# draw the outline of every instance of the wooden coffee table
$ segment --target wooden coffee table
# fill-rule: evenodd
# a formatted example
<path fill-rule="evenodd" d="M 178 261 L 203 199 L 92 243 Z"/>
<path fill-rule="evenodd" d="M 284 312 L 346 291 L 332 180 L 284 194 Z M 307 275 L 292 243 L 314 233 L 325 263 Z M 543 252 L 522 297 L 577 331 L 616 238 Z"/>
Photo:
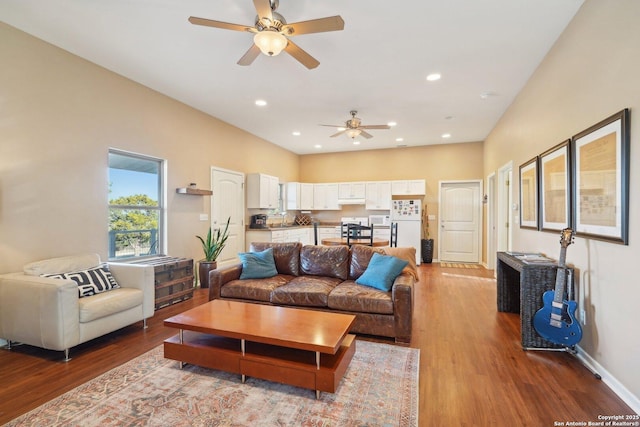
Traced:
<path fill-rule="evenodd" d="M 164 325 L 179 329 L 179 334 L 164 341 L 164 357 L 180 361 L 180 367 L 187 363 L 228 372 L 240 374 L 243 382 L 249 376 L 315 390 L 318 398 L 321 391 L 334 393 L 355 352 L 355 337 L 347 333 L 355 319 L 354 315 L 272 306 L 217 299 L 165 320 Z"/>

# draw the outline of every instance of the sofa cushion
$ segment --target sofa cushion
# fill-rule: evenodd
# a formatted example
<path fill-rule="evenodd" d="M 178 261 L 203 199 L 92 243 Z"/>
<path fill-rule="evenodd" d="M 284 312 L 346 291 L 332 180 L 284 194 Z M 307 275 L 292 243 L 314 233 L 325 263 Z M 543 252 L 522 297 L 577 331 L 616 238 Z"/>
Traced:
<path fill-rule="evenodd" d="M 220 293 L 221 297 L 226 298 L 246 299 L 251 300 L 269 302 L 273 290 L 288 283 L 294 276 L 280 274 L 269 278 L 261 279 L 233 280 L 221 286 Z"/>
<path fill-rule="evenodd" d="M 334 288 L 330 293 L 328 299 L 328 308 L 353 312 L 387 314 L 393 314 L 393 302 L 391 292 L 386 292 L 367 286 L 358 284 L 353 281 L 349 280 L 343 282 Z"/>
<path fill-rule="evenodd" d="M 394 256 L 407 261 L 407 266 L 403 269 L 402 273 L 410 274 L 418 282 L 418 273 L 415 256 L 415 248 L 411 247 L 373 247 L 361 245 L 354 245 L 351 249 L 351 257 L 350 264 L 349 279 L 354 280 L 358 279 L 365 271 L 373 254 L 377 253 Z"/>
<path fill-rule="evenodd" d="M 239 253 L 238 255 L 242 263 L 242 269 L 240 277 L 241 280 L 248 279 L 256 279 L 273 277 L 278 273 L 274 262 L 273 249 L 269 248 L 263 251 L 257 252 L 253 252 Z"/>
<path fill-rule="evenodd" d="M 285 285 L 273 290 L 271 297 L 271 302 L 275 304 L 320 307 L 327 307 L 329 294 L 338 284 L 342 282 L 342 279 L 336 278 L 316 276 L 300 276 L 295 278 Z"/>
<path fill-rule="evenodd" d="M 347 280 L 349 271 L 349 248 L 346 246 L 324 246 L 306 245 L 302 247 L 300 254 L 300 263 L 301 273 L 305 275 L 322 276 Z"/>
<path fill-rule="evenodd" d="M 128 288 L 122 288 L 98 294 L 85 298 L 79 299 L 79 317 L 80 323 L 85 323 L 121 312 L 138 306 L 142 306 L 143 298 L 143 293 L 140 289 Z"/>
<path fill-rule="evenodd" d="M 407 266 L 408 262 L 393 256 L 383 255 L 374 253 L 365 271 L 356 281 L 357 284 L 370 286 L 385 291 L 390 290 L 396 277 L 400 275 L 403 269 Z"/>
<path fill-rule="evenodd" d="M 300 251 L 302 247 L 302 243 L 297 242 L 279 243 L 267 242 L 252 242 L 250 246 L 250 251 L 255 252 L 262 251 L 269 248 L 273 248 L 274 263 L 279 274 L 297 276 L 300 274 Z"/>
<path fill-rule="evenodd" d="M 382 254 L 384 253 L 382 248 L 360 245 L 353 245 L 351 248 L 351 255 L 350 264 L 349 279 L 354 280 L 358 279 L 365 271 L 373 254 L 378 253 Z"/>
<path fill-rule="evenodd" d="M 98 254 L 85 254 L 83 255 L 78 255 L 54 258 L 34 262 L 27 264 L 23 267 L 23 270 L 26 275 L 36 276 L 40 276 L 44 274 L 54 274 L 84 270 L 96 267 L 101 264 L 100 258 Z"/>
<path fill-rule="evenodd" d="M 120 288 L 120 287 L 110 272 L 108 266 L 105 264 L 98 267 L 85 270 L 66 273 L 48 274 L 41 274 L 42 277 L 61 279 L 70 279 L 77 283 L 80 298 L 86 297 Z"/>

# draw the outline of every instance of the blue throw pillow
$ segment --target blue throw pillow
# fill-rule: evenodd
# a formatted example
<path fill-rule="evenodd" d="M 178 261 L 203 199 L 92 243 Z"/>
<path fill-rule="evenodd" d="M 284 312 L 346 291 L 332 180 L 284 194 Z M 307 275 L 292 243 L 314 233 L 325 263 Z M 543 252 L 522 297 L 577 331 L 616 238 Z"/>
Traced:
<path fill-rule="evenodd" d="M 373 287 L 387 292 L 390 291 L 394 281 L 408 263 L 408 261 L 392 256 L 387 256 L 376 253 L 374 253 L 365 271 L 355 282 L 358 284 Z"/>
<path fill-rule="evenodd" d="M 239 279 L 255 279 L 268 278 L 277 275 L 277 271 L 273 254 L 273 248 L 269 248 L 261 252 L 253 252 L 239 253 L 238 255 L 242 263 L 242 271 Z"/>

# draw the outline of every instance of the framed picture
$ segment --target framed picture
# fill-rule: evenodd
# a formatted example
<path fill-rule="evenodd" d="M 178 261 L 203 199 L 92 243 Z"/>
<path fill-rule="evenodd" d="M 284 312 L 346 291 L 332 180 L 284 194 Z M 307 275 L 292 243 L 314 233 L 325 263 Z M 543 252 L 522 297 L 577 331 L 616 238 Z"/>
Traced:
<path fill-rule="evenodd" d="M 570 182 L 571 171 L 570 164 L 570 140 L 566 140 L 545 152 L 540 155 L 540 202 L 541 230 L 546 231 L 557 231 L 570 227 L 571 219 L 571 202 L 570 191 L 571 187 Z"/>
<path fill-rule="evenodd" d="M 628 245 L 629 175 L 629 110 L 625 109 L 572 137 L 573 175 L 573 207 L 574 225 L 577 236 L 589 237 Z"/>
<path fill-rule="evenodd" d="M 520 173 L 520 228 L 539 229 L 538 220 L 538 156 L 521 165 L 519 169 Z"/>

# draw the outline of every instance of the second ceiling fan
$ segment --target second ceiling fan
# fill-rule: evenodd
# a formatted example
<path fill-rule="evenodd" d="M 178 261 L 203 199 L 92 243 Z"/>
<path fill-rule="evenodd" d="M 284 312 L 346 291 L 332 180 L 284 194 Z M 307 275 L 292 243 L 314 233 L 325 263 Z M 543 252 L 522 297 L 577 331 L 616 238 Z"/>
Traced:
<path fill-rule="evenodd" d="M 363 125 L 360 118 L 356 117 L 357 111 L 352 109 L 349 114 L 353 117 L 345 122 L 345 126 L 331 125 L 320 125 L 325 126 L 340 128 L 339 132 L 336 133 L 330 136 L 335 137 L 345 134 L 354 140 L 357 136 L 361 136 L 368 139 L 372 138 L 374 136 L 364 130 L 379 129 L 390 129 L 390 125 Z"/>
<path fill-rule="evenodd" d="M 269 56 L 275 56 L 284 50 L 309 69 L 315 68 L 320 64 L 317 60 L 291 41 L 289 37 L 305 34 L 323 32 L 344 30 L 344 20 L 339 16 L 335 16 L 287 24 L 283 16 L 275 12 L 279 4 L 279 0 L 253 0 L 257 13 L 256 20 L 254 26 L 235 24 L 191 16 L 188 21 L 193 24 L 230 30 L 254 33 L 254 43 L 238 62 L 239 65 L 250 65 L 261 52 Z"/>

